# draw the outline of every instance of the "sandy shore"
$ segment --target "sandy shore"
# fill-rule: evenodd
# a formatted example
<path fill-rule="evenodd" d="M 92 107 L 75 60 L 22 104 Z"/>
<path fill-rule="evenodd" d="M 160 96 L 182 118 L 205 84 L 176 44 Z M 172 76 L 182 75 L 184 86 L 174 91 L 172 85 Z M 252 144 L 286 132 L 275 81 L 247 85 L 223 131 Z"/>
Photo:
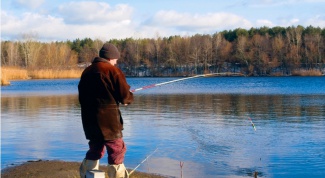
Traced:
<path fill-rule="evenodd" d="M 1 178 L 79 178 L 79 169 L 80 163 L 78 162 L 52 161 L 47 161 L 39 160 L 37 161 L 29 161 L 23 164 L 15 166 L 8 167 L 1 171 Z M 169 176 L 164 176 L 155 174 L 145 173 L 135 171 L 129 178 L 166 178 Z M 106 171 L 106 166 L 100 166 L 100 170 Z"/>

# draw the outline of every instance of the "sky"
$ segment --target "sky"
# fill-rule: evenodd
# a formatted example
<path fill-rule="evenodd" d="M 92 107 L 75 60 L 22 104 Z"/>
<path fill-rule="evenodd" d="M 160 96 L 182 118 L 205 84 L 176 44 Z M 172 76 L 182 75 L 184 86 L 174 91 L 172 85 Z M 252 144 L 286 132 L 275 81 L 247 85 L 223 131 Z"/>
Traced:
<path fill-rule="evenodd" d="M 301 25 L 305 27 L 310 26 L 325 28 L 325 0 L 214 0 L 104 0 L 100 1 L 90 0 L 1 0 L 1 40 L 22 40 L 28 38 L 32 38 L 38 41 L 62 41 L 88 38 L 97 39 L 108 41 L 112 39 L 169 37 L 174 35 L 189 36 L 196 34 L 213 34 L 217 32 L 239 28 L 249 29 L 252 28 L 259 28 L 264 26 L 271 27 L 278 26 L 285 27 Z"/>

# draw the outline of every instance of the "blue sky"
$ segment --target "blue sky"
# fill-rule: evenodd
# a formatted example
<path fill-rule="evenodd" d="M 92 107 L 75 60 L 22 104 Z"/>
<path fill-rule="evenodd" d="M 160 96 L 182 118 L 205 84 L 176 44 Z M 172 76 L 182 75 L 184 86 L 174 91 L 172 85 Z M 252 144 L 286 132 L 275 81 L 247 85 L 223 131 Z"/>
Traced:
<path fill-rule="evenodd" d="M 1 0 L 1 36 L 2 40 L 20 40 L 27 36 L 32 37 L 40 41 L 61 41 L 88 38 L 105 40 L 116 39 L 122 39 L 130 37 L 137 38 L 152 38 L 169 36 L 174 35 L 189 36 L 195 34 L 211 34 L 225 30 L 232 30 L 238 28 L 246 28 L 267 26 L 269 27 L 280 26 L 284 27 L 301 25 L 306 27 L 310 25 L 317 27 L 325 28 L 325 0 L 211 0 L 119 0 L 104 0 L 100 1 L 88 0 L 86 1 L 76 0 Z"/>

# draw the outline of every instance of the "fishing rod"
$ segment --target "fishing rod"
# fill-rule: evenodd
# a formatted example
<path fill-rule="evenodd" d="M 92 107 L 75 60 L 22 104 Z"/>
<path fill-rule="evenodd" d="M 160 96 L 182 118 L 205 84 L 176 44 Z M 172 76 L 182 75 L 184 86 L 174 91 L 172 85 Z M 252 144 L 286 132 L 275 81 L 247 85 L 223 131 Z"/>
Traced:
<path fill-rule="evenodd" d="M 134 92 L 142 90 L 151 88 L 163 85 L 168 84 L 175 82 L 186 80 L 194 78 L 204 77 L 208 77 L 220 75 L 241 75 L 238 73 L 211 73 L 209 74 L 204 74 L 188 77 L 183 78 L 170 81 L 166 82 L 159 83 L 157 84 L 153 84 L 139 88 L 136 89 L 132 89 L 131 92 L 134 93 Z"/>
<path fill-rule="evenodd" d="M 158 147 L 150 154 L 139 164 L 128 174 L 130 175 L 142 164 L 152 155 L 157 151 Z"/>
<path fill-rule="evenodd" d="M 256 131 L 256 129 L 255 125 L 250 117 L 249 116 L 249 121 L 250 119 L 251 124 L 255 131 Z"/>

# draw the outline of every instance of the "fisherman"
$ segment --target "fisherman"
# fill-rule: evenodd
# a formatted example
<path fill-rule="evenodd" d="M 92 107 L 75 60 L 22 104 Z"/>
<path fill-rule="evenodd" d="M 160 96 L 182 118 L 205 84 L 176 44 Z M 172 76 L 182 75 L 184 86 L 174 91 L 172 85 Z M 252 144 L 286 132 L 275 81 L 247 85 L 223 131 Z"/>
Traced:
<path fill-rule="evenodd" d="M 123 125 L 123 121 L 119 107 L 120 104 L 127 105 L 133 102 L 133 95 L 123 73 L 119 68 L 115 66 L 120 55 L 117 47 L 110 43 L 105 43 L 99 53 L 99 57 L 94 57 L 92 64 L 83 71 L 78 87 L 79 93 L 79 100 L 81 107 L 81 115 L 84 132 L 87 140 L 89 140 L 89 149 L 80 167 L 80 177 L 84 178 L 88 170 L 98 170 L 99 166 L 99 159 L 104 156 L 106 147 L 108 158 L 108 178 L 127 178 L 129 175 L 124 165 L 124 159 L 126 148 L 122 135 Z"/>

